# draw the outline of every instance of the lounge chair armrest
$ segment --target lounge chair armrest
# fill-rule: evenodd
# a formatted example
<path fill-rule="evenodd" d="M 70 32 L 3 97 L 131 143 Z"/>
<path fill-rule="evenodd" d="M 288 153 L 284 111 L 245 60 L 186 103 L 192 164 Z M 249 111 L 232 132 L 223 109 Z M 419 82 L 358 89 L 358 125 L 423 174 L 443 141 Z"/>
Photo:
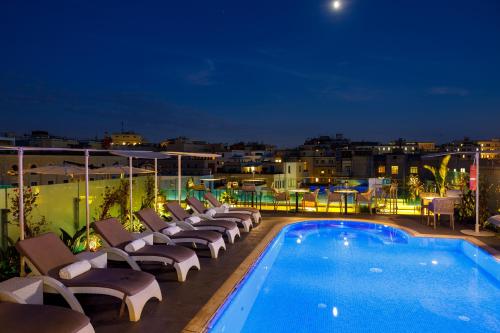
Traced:
<path fill-rule="evenodd" d="M 57 292 L 63 297 L 73 310 L 77 311 L 84 314 L 83 309 L 78 301 L 72 292 L 67 288 L 59 281 L 51 277 L 43 275 L 39 277 L 43 280 L 44 288 L 49 288 Z"/>
<path fill-rule="evenodd" d="M 180 227 L 181 229 L 186 230 L 196 230 L 196 228 L 192 225 L 189 223 L 182 221 L 176 221 L 176 225 Z"/>
<path fill-rule="evenodd" d="M 25 300 L 11 292 L 4 291 L 0 291 L 0 301 L 3 302 L 15 303 L 22 304 L 27 304 L 26 300 Z"/>
<path fill-rule="evenodd" d="M 154 243 L 165 243 L 168 245 L 174 245 L 175 243 L 166 235 L 159 232 L 154 232 L 153 235 L 154 239 Z"/>
<path fill-rule="evenodd" d="M 101 251 L 117 256 L 121 258 L 129 264 L 132 269 L 139 271 L 141 271 L 141 270 L 138 264 L 124 251 L 120 249 L 112 247 L 105 247 L 101 249 Z"/>

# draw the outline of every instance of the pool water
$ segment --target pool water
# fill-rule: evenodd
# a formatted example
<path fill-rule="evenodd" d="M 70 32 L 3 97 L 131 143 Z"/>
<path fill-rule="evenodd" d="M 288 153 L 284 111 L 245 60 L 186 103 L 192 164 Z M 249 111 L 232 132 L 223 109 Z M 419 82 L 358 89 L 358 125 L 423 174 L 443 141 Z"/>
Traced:
<path fill-rule="evenodd" d="M 216 315 L 208 327 L 210 332 L 451 332 L 500 332 L 500 264 L 495 258 L 468 242 L 456 239 L 428 238 L 412 237 L 400 230 L 382 225 L 358 222 L 340 221 L 310 221 L 287 226 L 275 238 L 250 272 Z"/>

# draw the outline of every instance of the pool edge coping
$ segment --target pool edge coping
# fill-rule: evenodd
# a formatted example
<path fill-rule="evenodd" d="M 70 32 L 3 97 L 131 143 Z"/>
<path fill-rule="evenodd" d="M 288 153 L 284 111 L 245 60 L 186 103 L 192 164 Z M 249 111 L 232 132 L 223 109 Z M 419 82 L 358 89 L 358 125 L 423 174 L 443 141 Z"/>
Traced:
<path fill-rule="evenodd" d="M 250 271 L 255 263 L 261 256 L 282 229 L 288 225 L 300 222 L 315 221 L 341 221 L 347 219 L 342 217 L 330 218 L 297 218 L 290 221 L 285 221 L 276 223 L 255 248 L 241 263 L 222 285 L 181 331 L 183 333 L 195 333 L 206 332 L 210 322 L 217 312 Z M 376 221 L 368 219 L 348 217 L 349 221 L 370 223 L 389 226 L 406 232 L 413 237 L 420 237 L 461 239 L 469 242 L 484 250 L 491 255 L 498 261 L 500 261 L 500 251 L 493 248 L 473 236 L 440 234 L 432 234 L 420 233 L 408 227 L 399 225 L 389 221 L 381 220 Z"/>

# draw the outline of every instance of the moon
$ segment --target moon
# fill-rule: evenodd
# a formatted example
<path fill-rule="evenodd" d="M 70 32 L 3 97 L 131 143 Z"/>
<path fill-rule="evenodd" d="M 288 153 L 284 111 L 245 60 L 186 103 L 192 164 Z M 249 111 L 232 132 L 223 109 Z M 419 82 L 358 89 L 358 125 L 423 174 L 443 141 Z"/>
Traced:
<path fill-rule="evenodd" d="M 341 9 L 342 5 L 341 1 L 339 0 L 334 0 L 333 2 L 332 0 L 331 6 L 334 11 L 339 11 Z"/>

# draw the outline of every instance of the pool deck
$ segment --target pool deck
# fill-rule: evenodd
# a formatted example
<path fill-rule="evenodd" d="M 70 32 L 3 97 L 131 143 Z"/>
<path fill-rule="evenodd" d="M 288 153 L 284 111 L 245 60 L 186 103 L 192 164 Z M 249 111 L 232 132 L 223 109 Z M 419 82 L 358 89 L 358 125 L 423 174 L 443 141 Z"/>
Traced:
<path fill-rule="evenodd" d="M 136 323 L 129 322 L 126 317 L 118 317 L 120 301 L 112 297 L 98 296 L 78 296 L 85 310 L 97 332 L 181 332 L 185 333 L 202 331 L 210 317 L 244 275 L 266 245 L 284 225 L 298 221 L 310 219 L 327 219 L 340 218 L 372 220 L 378 222 L 399 226 L 413 233 L 440 236 L 464 236 L 458 230 L 467 228 L 456 223 L 455 232 L 451 230 L 446 222 L 435 230 L 421 223 L 419 217 L 411 216 L 357 214 L 345 216 L 336 214 L 308 213 L 295 214 L 279 213 L 269 213 L 263 212 L 264 221 L 249 234 L 242 234 L 242 239 L 232 245 L 228 244 L 228 251 L 222 251 L 218 259 L 211 259 L 207 250 L 200 255 L 201 271 L 191 271 L 188 275 L 187 281 L 183 283 L 177 282 L 175 272 L 171 270 L 162 269 L 152 266 L 145 270 L 155 274 L 162 290 L 164 298 L 162 302 L 152 301 L 148 302 L 144 310 L 140 321 Z M 500 237 L 483 237 L 479 239 L 495 254 L 500 253 L 500 238 Z"/>

